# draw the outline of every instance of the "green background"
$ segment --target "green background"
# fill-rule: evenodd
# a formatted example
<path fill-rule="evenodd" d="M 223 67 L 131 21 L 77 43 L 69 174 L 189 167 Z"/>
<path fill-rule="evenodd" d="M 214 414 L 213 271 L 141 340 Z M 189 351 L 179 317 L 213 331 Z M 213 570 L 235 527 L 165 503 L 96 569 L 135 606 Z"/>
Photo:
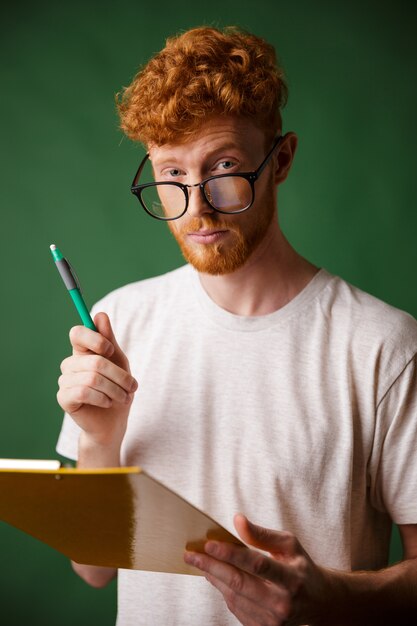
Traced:
<path fill-rule="evenodd" d="M 164 225 L 147 218 L 128 188 L 143 150 L 122 137 L 117 126 L 113 95 L 131 80 L 139 65 L 162 47 L 167 36 L 193 26 L 238 24 L 273 42 L 286 69 L 291 95 L 284 115 L 284 129 L 298 132 L 299 148 L 292 173 L 280 192 L 280 220 L 290 241 L 304 256 L 377 296 L 417 316 L 416 176 L 415 163 L 417 92 L 416 10 L 411 2 L 329 2 L 248 0 L 194 4 L 181 0 L 97 2 L 76 0 L 68 4 L 51 2 L 11 2 L 1 18 L 1 193 L 0 258 L 2 277 L 1 336 L 1 406 L 0 457 L 53 458 L 62 415 L 55 398 L 60 361 L 69 353 L 68 329 L 79 321 L 51 260 L 48 245 L 56 242 L 78 270 L 89 305 L 115 287 L 177 267 L 183 261 Z M 0 622 L 6 626 L 37 624 L 113 624 L 115 619 L 115 584 L 100 592 L 89 588 L 72 574 L 66 559 L 51 548 L 1 523 Z M 392 560 L 400 557 L 398 538 L 394 538 Z"/>

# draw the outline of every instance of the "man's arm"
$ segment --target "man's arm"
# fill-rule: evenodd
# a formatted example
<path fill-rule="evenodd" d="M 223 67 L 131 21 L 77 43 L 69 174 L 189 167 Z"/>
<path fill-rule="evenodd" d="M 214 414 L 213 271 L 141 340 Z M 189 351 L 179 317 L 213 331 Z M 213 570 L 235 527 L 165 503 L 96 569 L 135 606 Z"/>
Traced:
<path fill-rule="evenodd" d="M 185 553 L 185 560 L 203 571 L 208 581 L 222 593 L 229 609 L 244 625 L 266 624 L 296 626 L 307 624 L 314 626 L 371 626 L 385 624 L 408 626 L 417 622 L 417 524 L 399 527 L 404 541 L 404 552 L 406 560 L 380 571 L 372 572 L 343 572 L 317 566 L 304 550 L 296 538 L 289 533 L 269 530 L 250 523 L 245 517 L 238 515 L 235 519 L 236 528 L 244 542 L 270 553 L 271 557 L 254 550 L 225 543 L 208 541 L 205 548 L 206 554 Z"/>
<path fill-rule="evenodd" d="M 409 524 L 407 525 L 398 525 L 402 541 L 403 547 L 403 560 L 417 558 L 417 524 Z"/>
<path fill-rule="evenodd" d="M 131 375 L 128 360 L 118 345 L 114 335 L 107 315 L 97 314 L 94 320 L 99 333 L 80 326 L 72 328 L 70 335 L 73 352 L 72 356 L 64 360 L 61 366 L 62 375 L 59 380 L 58 402 L 64 410 L 68 412 L 81 429 L 77 467 L 86 468 L 118 467 L 120 463 L 120 447 L 126 428 L 127 420 L 137 383 Z M 99 567 L 72 562 L 73 570 L 89 584 L 95 587 L 103 587 L 117 575 L 116 568 Z"/>
<path fill-rule="evenodd" d="M 92 468 L 116 467 L 120 466 L 120 445 L 99 446 L 95 441 L 89 441 L 88 437 L 84 431 L 80 435 L 77 467 L 86 469 Z M 117 569 L 76 563 L 75 561 L 70 561 L 75 572 L 88 584 L 96 588 L 103 588 L 112 580 L 117 576 Z"/>

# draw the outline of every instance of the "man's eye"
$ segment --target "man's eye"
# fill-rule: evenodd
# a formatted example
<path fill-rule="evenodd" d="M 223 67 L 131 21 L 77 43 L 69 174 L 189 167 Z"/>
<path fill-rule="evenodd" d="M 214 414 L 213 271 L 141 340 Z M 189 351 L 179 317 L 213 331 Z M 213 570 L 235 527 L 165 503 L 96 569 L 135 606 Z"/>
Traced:
<path fill-rule="evenodd" d="M 168 179 L 177 178 L 183 175 L 183 171 L 177 168 L 164 168 L 164 169 L 159 172 L 161 173 L 157 174 L 157 178 Z"/>
<path fill-rule="evenodd" d="M 234 162 L 229 160 L 226 160 L 218 163 L 218 168 L 221 169 L 227 170 L 232 168 L 235 164 Z"/>

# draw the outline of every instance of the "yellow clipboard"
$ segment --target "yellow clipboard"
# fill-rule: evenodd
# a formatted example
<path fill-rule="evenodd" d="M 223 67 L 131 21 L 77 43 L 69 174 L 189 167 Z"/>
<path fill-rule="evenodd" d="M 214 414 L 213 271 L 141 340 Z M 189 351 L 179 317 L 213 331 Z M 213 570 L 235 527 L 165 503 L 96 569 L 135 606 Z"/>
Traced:
<path fill-rule="evenodd" d="M 196 575 L 201 575 L 200 571 L 183 562 L 183 553 L 186 548 L 202 552 L 204 542 L 210 538 L 244 545 L 241 541 L 208 516 L 138 467 L 87 470 L 74 468 L 52 469 L 0 469 L 0 519 L 46 543 L 78 563 L 121 568 Z"/>

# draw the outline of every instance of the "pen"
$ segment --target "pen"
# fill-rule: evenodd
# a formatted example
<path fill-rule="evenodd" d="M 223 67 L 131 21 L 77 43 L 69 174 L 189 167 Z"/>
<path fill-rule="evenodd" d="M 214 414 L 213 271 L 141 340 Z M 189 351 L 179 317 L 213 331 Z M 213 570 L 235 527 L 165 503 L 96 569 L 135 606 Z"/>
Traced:
<path fill-rule="evenodd" d="M 51 244 L 50 249 L 56 266 L 74 303 L 84 325 L 92 330 L 97 331 L 93 321 L 88 310 L 81 294 L 81 288 L 79 282 L 75 273 L 67 259 L 65 259 L 60 251 L 55 244 Z"/>

